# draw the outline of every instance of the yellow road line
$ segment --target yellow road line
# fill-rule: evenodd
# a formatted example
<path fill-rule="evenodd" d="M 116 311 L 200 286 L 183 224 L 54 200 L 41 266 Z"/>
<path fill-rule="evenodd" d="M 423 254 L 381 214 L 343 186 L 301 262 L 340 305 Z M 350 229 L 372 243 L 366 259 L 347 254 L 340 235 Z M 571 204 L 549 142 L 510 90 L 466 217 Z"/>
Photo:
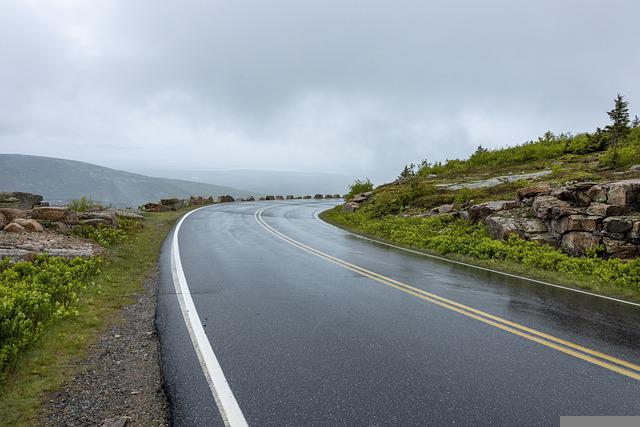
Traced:
<path fill-rule="evenodd" d="M 453 311 L 495 327 L 589 362 L 640 381 L 640 374 L 621 367 L 626 367 L 636 371 L 640 371 L 640 366 L 623 360 L 579 345 L 536 330 L 436 295 L 363 268 L 325 253 L 293 239 L 273 228 L 262 219 L 262 212 L 272 207 L 259 209 L 255 215 L 257 221 L 268 231 L 300 249 L 381 283 Z M 613 363 L 604 362 L 601 358 Z"/>

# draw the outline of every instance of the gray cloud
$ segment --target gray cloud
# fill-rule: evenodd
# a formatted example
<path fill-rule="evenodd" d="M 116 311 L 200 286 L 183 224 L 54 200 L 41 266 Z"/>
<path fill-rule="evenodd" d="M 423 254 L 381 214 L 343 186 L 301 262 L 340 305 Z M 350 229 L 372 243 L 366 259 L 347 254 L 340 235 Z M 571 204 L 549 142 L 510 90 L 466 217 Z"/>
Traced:
<path fill-rule="evenodd" d="M 394 177 L 404 163 L 464 156 L 478 144 L 494 147 L 523 142 L 547 131 L 585 131 L 607 122 L 605 113 L 617 91 L 626 94 L 634 107 L 640 103 L 640 31 L 636 21 L 640 7 L 635 1 L 539 1 L 535 2 L 411 1 L 195 1 L 170 2 L 117 0 L 88 2 L 76 0 L 42 1 L 0 0 L 0 109 L 0 151 L 67 157 L 116 167 L 235 168 L 348 171 L 356 175 L 371 174 L 378 179 Z"/>

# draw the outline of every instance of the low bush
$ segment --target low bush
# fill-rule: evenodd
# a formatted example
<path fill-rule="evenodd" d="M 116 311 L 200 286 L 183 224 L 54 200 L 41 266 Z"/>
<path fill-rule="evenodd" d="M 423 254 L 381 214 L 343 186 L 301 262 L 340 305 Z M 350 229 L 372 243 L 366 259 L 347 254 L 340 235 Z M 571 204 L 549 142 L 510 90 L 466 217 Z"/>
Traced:
<path fill-rule="evenodd" d="M 79 199 L 75 199 L 70 201 L 67 207 L 72 210 L 78 212 L 85 212 L 91 210 L 100 210 L 109 209 L 110 205 L 105 206 L 99 202 L 95 201 L 90 198 L 83 197 Z"/>
<path fill-rule="evenodd" d="M 31 262 L 20 262 L 10 265 L 8 259 L 0 261 L 0 383 L 15 363 L 20 352 L 36 341 L 43 333 L 47 325 L 57 320 L 76 313 L 74 306 L 78 303 L 80 292 L 90 284 L 93 277 L 99 272 L 100 259 L 69 259 L 40 255 Z"/>
<path fill-rule="evenodd" d="M 139 229 L 142 225 L 138 220 L 117 216 L 117 227 L 113 227 L 109 225 L 101 224 L 95 225 L 80 225 L 73 228 L 72 233 L 80 237 L 92 239 L 102 246 L 109 247 L 124 241 Z"/>
<path fill-rule="evenodd" d="M 580 280 L 609 283 L 621 288 L 640 291 L 640 259 L 624 262 L 617 259 L 602 259 L 597 257 L 595 251 L 590 257 L 580 258 L 573 257 L 549 246 L 527 241 L 513 235 L 506 241 L 494 240 L 488 235 L 484 226 L 455 218 L 449 215 L 443 215 L 426 218 L 404 218 L 390 215 L 380 218 L 372 218 L 361 212 L 353 213 L 342 212 L 340 206 L 324 213 L 323 218 L 361 233 L 376 236 L 402 246 L 430 250 L 443 254 L 454 254 L 466 256 L 481 260 L 509 261 L 528 267 L 545 271 L 567 273 Z"/>
<path fill-rule="evenodd" d="M 348 194 L 345 196 L 345 200 L 349 201 L 356 195 L 362 193 L 368 192 L 373 190 L 373 183 L 367 178 L 363 180 L 357 179 L 350 185 Z"/>

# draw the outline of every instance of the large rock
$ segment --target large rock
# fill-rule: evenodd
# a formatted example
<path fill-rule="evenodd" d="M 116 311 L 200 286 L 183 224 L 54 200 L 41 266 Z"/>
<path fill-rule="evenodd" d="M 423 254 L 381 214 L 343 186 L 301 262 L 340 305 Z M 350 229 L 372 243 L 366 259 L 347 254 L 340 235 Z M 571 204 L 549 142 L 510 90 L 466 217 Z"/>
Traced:
<path fill-rule="evenodd" d="M 636 210 L 640 210 L 640 179 L 631 179 L 633 180 L 628 180 L 609 183 L 608 188 L 607 202 L 612 205 L 618 205 L 627 207 Z"/>
<path fill-rule="evenodd" d="M 573 255 L 580 256 L 585 254 L 588 249 L 594 248 L 600 244 L 600 238 L 592 233 L 577 231 L 572 231 L 565 234 L 562 239 L 561 247 L 567 252 Z"/>
<path fill-rule="evenodd" d="M 78 223 L 78 218 L 77 214 L 73 211 L 69 209 L 62 207 L 37 207 L 32 209 L 31 214 L 33 219 L 50 221 L 54 222 L 58 221 L 63 222 L 69 224 L 74 224 Z"/>
<path fill-rule="evenodd" d="M 116 225 L 116 218 L 114 213 L 105 211 L 98 211 L 94 212 L 88 211 L 90 212 L 83 212 L 78 214 L 78 218 L 81 224 L 90 224 L 94 225 L 100 223 L 110 225 Z"/>
<path fill-rule="evenodd" d="M 149 212 L 159 212 L 163 211 L 165 207 L 159 203 L 155 203 L 151 202 L 153 203 L 148 203 L 143 206 L 144 211 Z"/>
<path fill-rule="evenodd" d="M 25 231 L 24 227 L 14 222 L 7 224 L 3 229 L 4 232 L 13 233 L 21 232 Z"/>
<path fill-rule="evenodd" d="M 15 208 L 0 208 L 0 214 L 1 214 L 5 217 L 6 223 L 10 223 L 17 218 L 26 218 L 28 213 L 24 210 Z"/>
<path fill-rule="evenodd" d="M 598 185 L 594 185 L 585 192 L 585 193 L 589 198 L 592 202 L 604 203 L 607 202 L 607 192 L 602 186 Z"/>
<path fill-rule="evenodd" d="M 518 202 L 514 201 L 506 200 L 500 201 L 492 201 L 474 205 L 469 208 L 470 219 L 475 222 L 479 222 L 490 215 L 503 210 L 512 209 L 520 206 Z"/>
<path fill-rule="evenodd" d="M 249 196 L 246 200 L 246 201 L 251 202 L 255 201 L 255 198 L 253 196 Z"/>
<path fill-rule="evenodd" d="M 313 198 L 309 195 L 305 195 L 304 194 L 303 199 L 310 199 Z"/>
<path fill-rule="evenodd" d="M 276 200 L 284 200 L 284 197 L 281 195 L 276 195 Z"/>
<path fill-rule="evenodd" d="M 578 209 L 573 207 L 569 202 L 550 195 L 540 195 L 535 197 L 531 207 L 533 212 L 536 217 L 545 220 L 550 220 L 569 215 L 579 213 Z"/>
<path fill-rule="evenodd" d="M 623 241 L 606 237 L 604 237 L 602 243 L 604 244 L 607 254 L 612 257 L 625 259 L 634 257 L 638 256 L 640 247 L 637 245 Z"/>
<path fill-rule="evenodd" d="M 369 191 L 369 192 L 360 193 L 355 195 L 350 201 L 356 202 L 357 203 L 361 203 L 366 201 L 373 195 L 373 191 Z"/>
<path fill-rule="evenodd" d="M 516 219 L 512 218 L 496 216 L 488 216 L 484 221 L 489 235 L 494 239 L 503 240 L 508 238 L 508 236 L 515 233 L 524 238 L 524 233 L 519 228 Z"/>
<path fill-rule="evenodd" d="M 640 220 L 635 220 L 632 226 L 632 229 L 630 233 L 629 232 L 629 237 L 632 239 L 640 239 Z"/>
<path fill-rule="evenodd" d="M 276 199 L 274 195 L 267 195 L 265 199 L 268 201 L 272 201 Z"/>
<path fill-rule="evenodd" d="M 37 221 L 33 219 L 30 219 L 18 218 L 14 220 L 14 223 L 18 224 L 24 228 L 25 230 L 35 232 L 43 232 L 44 230 L 43 226 Z"/>
<path fill-rule="evenodd" d="M 454 210 L 454 204 L 445 204 L 434 208 L 430 210 L 430 215 L 437 215 L 447 213 L 452 213 Z"/>
<path fill-rule="evenodd" d="M 1 212 L 0 215 L 0 229 L 3 229 L 5 227 L 6 223 L 6 218 Z"/>
<path fill-rule="evenodd" d="M 347 202 L 343 207 L 343 211 L 346 212 L 353 212 L 357 211 L 360 207 L 360 206 L 358 203 L 354 202 Z"/>
<path fill-rule="evenodd" d="M 598 224 L 602 219 L 600 216 L 572 214 L 574 215 L 565 216 L 551 221 L 550 226 L 551 231 L 556 234 L 561 235 L 569 231 L 586 231 L 591 232 L 596 231 Z"/>
<path fill-rule="evenodd" d="M 198 197 L 191 195 L 189 201 L 189 206 L 200 206 L 204 204 L 204 199 L 201 197 L 203 196 L 196 196 Z"/>
<path fill-rule="evenodd" d="M 633 224 L 633 218 L 624 216 L 612 216 L 604 219 L 603 224 L 603 230 L 608 233 L 619 233 L 623 234 L 631 231 Z"/>
<path fill-rule="evenodd" d="M 534 235 L 544 233 L 548 230 L 543 222 L 536 218 L 520 218 L 513 216 L 504 216 L 499 213 L 487 217 L 484 221 L 488 233 L 492 238 L 501 240 L 506 239 L 512 234 L 516 234 L 523 238 L 528 238 Z"/>
<path fill-rule="evenodd" d="M 625 206 L 606 204 L 604 203 L 594 202 L 589 205 L 585 212 L 589 215 L 593 215 L 605 217 L 610 216 L 615 216 L 624 215 L 628 213 L 629 209 Z"/>
<path fill-rule="evenodd" d="M 528 198 L 534 197 L 541 194 L 548 194 L 551 190 L 551 186 L 547 183 L 543 183 L 534 185 L 522 188 L 517 191 L 517 195 L 519 200 L 521 201 Z"/>
<path fill-rule="evenodd" d="M 221 195 L 223 196 L 219 196 L 217 200 L 218 203 L 230 203 L 235 201 L 235 200 L 232 196 L 228 195 Z"/>
<path fill-rule="evenodd" d="M 168 199 L 162 199 L 160 200 L 160 204 L 164 206 L 168 206 L 181 205 L 183 200 L 175 198 L 170 198 Z"/>
<path fill-rule="evenodd" d="M 314 197 L 314 199 L 322 199 L 325 197 L 321 194 L 315 194 Z"/>
<path fill-rule="evenodd" d="M 0 208 L 7 208 L 30 209 L 42 202 L 43 198 L 41 195 L 34 194 L 30 193 L 18 192 L 0 192 Z"/>
<path fill-rule="evenodd" d="M 557 248 L 559 247 L 560 243 L 558 239 L 550 233 L 538 233 L 540 234 L 535 234 L 528 237 L 528 240 L 542 244 L 545 244 Z"/>
<path fill-rule="evenodd" d="M 292 195 L 287 195 L 286 198 L 288 200 L 293 200 L 294 198 L 294 196 Z"/>

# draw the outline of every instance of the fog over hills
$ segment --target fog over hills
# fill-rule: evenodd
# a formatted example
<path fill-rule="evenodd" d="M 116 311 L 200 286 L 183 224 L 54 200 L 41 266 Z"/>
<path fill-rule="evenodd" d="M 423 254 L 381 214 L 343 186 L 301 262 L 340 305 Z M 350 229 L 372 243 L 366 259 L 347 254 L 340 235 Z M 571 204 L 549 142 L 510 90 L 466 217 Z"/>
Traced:
<path fill-rule="evenodd" d="M 144 203 L 168 197 L 177 197 L 184 198 L 192 195 L 215 196 L 229 194 L 236 197 L 250 194 L 248 192 L 231 187 L 183 180 L 153 177 L 117 170 L 83 162 L 47 157 L 13 154 L 0 154 L 0 191 L 20 191 L 40 194 L 50 201 L 77 199 L 83 196 L 116 206 L 137 206 Z"/>
<path fill-rule="evenodd" d="M 175 169 L 159 170 L 146 168 L 137 170 L 142 173 L 155 176 L 161 175 L 168 178 L 188 180 L 242 188 L 257 194 L 290 194 L 297 195 L 321 193 L 326 194 L 346 193 L 348 187 L 356 177 L 345 173 L 277 171 L 238 169 L 226 170 L 193 170 Z"/>

